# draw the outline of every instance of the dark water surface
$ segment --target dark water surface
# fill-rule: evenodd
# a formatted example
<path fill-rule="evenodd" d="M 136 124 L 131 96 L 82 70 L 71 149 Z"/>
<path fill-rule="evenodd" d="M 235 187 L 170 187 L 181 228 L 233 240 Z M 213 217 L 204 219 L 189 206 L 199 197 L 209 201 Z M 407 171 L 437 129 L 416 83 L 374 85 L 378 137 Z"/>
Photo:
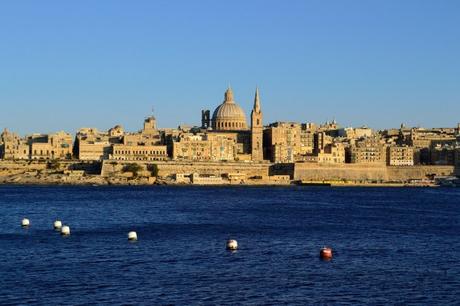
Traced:
<path fill-rule="evenodd" d="M 460 189 L 325 188 L 317 187 L 294 188 L 146 187 L 54 187 L 0 186 L 0 304 L 47 304 L 51 305 L 124 304 L 355 304 L 454 304 L 460 302 Z M 52 230 L 53 221 L 57 218 L 70 225 L 72 234 L 65 239 Z M 334 259 L 328 263 L 318 259 L 319 249 L 324 245 L 330 245 L 335 251 Z M 235 254 L 225 250 L 225 240 L 230 237 L 237 239 L 241 248 Z M 140 239 L 137 243 L 129 243 L 126 236 L 130 230 L 136 230 Z M 22 217 L 28 217 L 32 224 L 28 230 L 20 227 Z"/>

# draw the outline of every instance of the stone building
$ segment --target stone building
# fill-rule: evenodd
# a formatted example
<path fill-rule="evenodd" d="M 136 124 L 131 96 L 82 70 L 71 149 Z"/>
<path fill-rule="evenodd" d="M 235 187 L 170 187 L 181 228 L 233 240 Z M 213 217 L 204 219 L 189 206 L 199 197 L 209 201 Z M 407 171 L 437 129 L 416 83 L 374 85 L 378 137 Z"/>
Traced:
<path fill-rule="evenodd" d="M 429 162 L 433 165 L 455 165 L 456 153 L 456 146 L 454 145 L 450 145 L 446 144 L 442 145 L 438 144 L 431 147 L 430 152 L 431 161 Z"/>
<path fill-rule="evenodd" d="M 347 153 L 349 157 L 349 163 L 375 164 L 382 164 L 386 163 L 386 156 L 387 158 L 386 149 L 386 145 L 380 141 L 379 137 L 373 137 L 361 139 L 351 144 L 349 148 L 347 148 Z"/>
<path fill-rule="evenodd" d="M 402 146 L 392 145 L 387 147 L 387 164 L 391 166 L 413 166 L 414 164 L 414 148 L 406 145 Z"/>
<path fill-rule="evenodd" d="M 335 163 L 339 163 L 344 162 L 345 157 L 344 144 L 337 142 L 336 144 L 333 137 L 328 135 L 326 131 L 322 131 L 318 129 L 312 124 L 302 124 L 291 122 L 277 122 L 269 125 L 264 132 L 266 154 L 272 162 L 290 163 L 300 161 L 308 162 Z"/>
<path fill-rule="evenodd" d="M 112 149 L 112 154 L 110 155 L 110 159 L 118 160 L 131 161 L 157 161 L 164 160 L 168 159 L 167 148 L 163 145 L 133 145 L 117 144 L 113 144 Z"/>
<path fill-rule="evenodd" d="M 351 127 L 339 129 L 338 134 L 339 137 L 343 137 L 349 139 L 358 139 L 367 137 L 371 137 L 373 134 L 373 130 L 367 127 L 363 126 L 364 127 L 354 128 Z"/>
<path fill-rule="evenodd" d="M 61 131 L 56 133 L 47 135 L 32 135 L 28 137 L 28 141 L 30 146 L 30 159 L 72 159 L 72 154 L 73 142 L 72 135 L 63 131 Z"/>
<path fill-rule="evenodd" d="M 165 160 L 169 158 L 167 148 L 167 146 L 162 143 L 161 136 L 156 124 L 156 118 L 153 116 L 149 116 L 144 121 L 142 130 L 134 133 L 117 133 L 112 136 L 121 137 L 120 143 L 112 142 L 111 154 L 109 156 L 110 159 L 130 161 L 154 161 Z"/>
<path fill-rule="evenodd" d="M 181 138 L 176 136 L 173 142 L 183 142 L 183 145 L 179 144 L 170 145 L 175 148 L 175 153 L 173 153 L 173 159 L 179 156 L 177 152 L 183 149 L 183 153 L 181 158 L 198 158 L 196 155 L 187 153 L 187 157 L 185 157 L 185 153 L 190 149 L 193 154 L 193 148 L 200 146 L 206 151 L 206 146 L 211 154 L 210 160 L 217 160 L 264 161 L 263 116 L 260 103 L 259 91 L 256 89 L 253 107 L 251 114 L 251 125 L 249 128 L 246 120 L 246 116 L 243 110 L 235 101 L 232 89 L 228 88 L 225 93 L 223 102 L 215 109 L 211 118 L 209 116 L 210 110 L 202 110 L 202 132 L 206 134 L 198 140 L 185 137 Z M 209 142 L 209 144 L 200 143 L 199 141 Z M 206 158 L 200 155 L 200 158 Z"/>
<path fill-rule="evenodd" d="M 316 130 L 316 126 L 314 124 L 310 123 L 303 123 L 301 124 L 300 137 L 300 144 L 301 142 L 300 150 L 300 155 L 304 155 L 302 156 L 308 155 L 313 153 L 314 147 L 314 138 Z"/>
<path fill-rule="evenodd" d="M 20 137 L 16 133 L 10 132 L 6 127 L 0 136 L 0 158 L 9 160 L 22 159 L 27 160 L 30 156 L 30 148 L 28 143 L 26 139 Z"/>
<path fill-rule="evenodd" d="M 313 152 L 316 154 L 323 152 L 327 146 L 333 144 L 334 140 L 334 138 L 326 134 L 326 132 L 320 131 L 314 134 L 314 147 Z"/>
<path fill-rule="evenodd" d="M 173 142 L 172 159 L 177 160 L 212 161 L 233 161 L 236 159 L 237 151 L 236 135 L 205 133 L 197 135 L 189 133 L 184 133 L 175 141 Z"/>
<path fill-rule="evenodd" d="M 323 149 L 317 152 L 317 163 L 340 164 L 345 163 L 345 148 L 344 144 L 336 142 L 325 145 Z"/>
<path fill-rule="evenodd" d="M 95 128 L 82 128 L 77 132 L 75 140 L 74 149 L 74 155 L 77 159 L 82 160 L 101 160 L 108 159 L 110 154 L 112 153 L 112 143 L 120 143 L 122 136 L 111 137 L 108 132 L 103 132 L 99 131 Z"/>
<path fill-rule="evenodd" d="M 436 128 L 430 129 L 416 128 L 412 128 L 409 134 L 406 133 L 404 141 L 407 145 L 414 147 L 414 160 L 415 164 L 433 164 L 432 151 L 435 151 L 437 146 L 452 145 L 454 144 L 456 140 L 455 129 L 451 128 Z"/>
<path fill-rule="evenodd" d="M 301 153 L 302 140 L 301 131 L 301 124 L 290 122 L 276 122 L 269 125 L 264 132 L 264 141 L 266 150 L 266 154 L 272 162 L 295 162 Z"/>
<path fill-rule="evenodd" d="M 185 133 L 176 137 L 172 143 L 172 160 L 193 160 L 195 161 L 200 160 L 211 160 L 211 147 L 209 141 L 207 141 L 205 135 L 197 135 L 190 133 L 185 134 Z"/>
<path fill-rule="evenodd" d="M 224 100 L 221 105 L 218 106 L 213 113 L 212 118 L 212 127 L 214 131 L 229 131 L 248 130 L 246 119 L 246 116 L 243 110 L 234 100 L 233 92 L 231 88 L 228 88 L 224 96 Z"/>

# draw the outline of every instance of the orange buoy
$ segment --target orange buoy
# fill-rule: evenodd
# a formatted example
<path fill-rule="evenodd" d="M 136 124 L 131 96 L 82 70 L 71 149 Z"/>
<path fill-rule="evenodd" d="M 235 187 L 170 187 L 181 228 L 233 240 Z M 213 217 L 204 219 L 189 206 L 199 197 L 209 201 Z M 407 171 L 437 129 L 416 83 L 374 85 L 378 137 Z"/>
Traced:
<path fill-rule="evenodd" d="M 328 260 L 332 259 L 333 255 L 332 253 L 332 249 L 328 247 L 323 247 L 320 251 L 320 255 L 321 259 Z"/>

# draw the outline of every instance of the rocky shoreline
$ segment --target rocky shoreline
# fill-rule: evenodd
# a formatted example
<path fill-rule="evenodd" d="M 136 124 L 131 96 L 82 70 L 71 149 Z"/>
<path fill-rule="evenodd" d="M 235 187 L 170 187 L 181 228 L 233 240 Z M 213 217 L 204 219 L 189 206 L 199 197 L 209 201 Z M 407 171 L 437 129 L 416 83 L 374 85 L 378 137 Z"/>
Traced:
<path fill-rule="evenodd" d="M 414 168 L 419 171 L 410 179 L 402 175 L 394 176 L 398 179 L 389 180 L 376 175 L 371 175 L 377 168 L 365 168 L 351 167 L 346 169 L 327 167 L 318 168 L 311 167 L 305 168 L 303 164 L 299 166 L 302 175 L 298 178 L 298 170 L 293 170 L 294 165 L 249 164 L 237 163 L 198 163 L 168 162 L 152 164 L 139 164 L 111 161 L 98 162 L 66 161 L 55 162 L 45 161 L 26 162 L 22 161 L 0 161 L 0 184 L 31 185 L 80 185 L 99 186 L 108 185 L 131 186 L 173 185 L 182 186 L 194 185 L 239 186 L 322 186 L 345 187 L 436 187 L 443 184 L 437 179 L 423 179 L 425 172 L 432 172 L 433 168 Z M 362 171 L 353 177 L 339 176 L 344 170 L 355 171 Z M 403 169 L 392 169 L 392 171 L 410 171 Z"/>
<path fill-rule="evenodd" d="M 79 177 L 73 177 L 58 173 L 42 175 L 44 174 L 33 175 L 29 174 L 19 174 L 4 176 L 0 176 L 0 185 L 57 185 L 80 186 L 174 186 L 242 186 L 310 186 L 349 187 L 440 187 L 433 182 L 414 183 L 368 182 L 297 182 L 291 181 L 284 183 L 273 183 L 250 181 L 236 184 L 229 181 L 224 181 L 219 184 L 205 184 L 179 183 L 172 179 L 168 178 L 147 178 L 103 177 L 100 175 L 87 175 Z"/>

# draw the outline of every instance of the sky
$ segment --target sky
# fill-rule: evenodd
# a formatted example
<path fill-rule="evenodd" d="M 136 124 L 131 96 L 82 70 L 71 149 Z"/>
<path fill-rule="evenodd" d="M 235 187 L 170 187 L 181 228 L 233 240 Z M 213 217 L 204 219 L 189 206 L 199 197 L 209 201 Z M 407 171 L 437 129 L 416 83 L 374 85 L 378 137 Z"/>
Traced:
<path fill-rule="evenodd" d="M 149 1 L 86 0 L 72 1 L 0 1 L 0 126 L 21 133 L 66 131 L 74 133 L 81 127 L 95 127 L 102 130 L 121 124 L 129 131 L 140 130 L 144 117 L 154 113 L 160 128 L 200 124 L 202 108 L 212 110 L 222 102 L 226 88 L 231 85 L 236 101 L 246 112 L 248 119 L 253 103 L 255 88 L 259 87 L 265 124 L 278 121 L 317 122 L 336 119 L 341 126 L 369 126 L 376 129 L 398 127 L 402 122 L 409 126 L 442 127 L 455 126 L 460 120 L 460 0 L 386 0 L 382 1 L 356 0 L 281 1 L 257 0 L 220 1 L 212 0 L 188 1 L 167 0 Z"/>

